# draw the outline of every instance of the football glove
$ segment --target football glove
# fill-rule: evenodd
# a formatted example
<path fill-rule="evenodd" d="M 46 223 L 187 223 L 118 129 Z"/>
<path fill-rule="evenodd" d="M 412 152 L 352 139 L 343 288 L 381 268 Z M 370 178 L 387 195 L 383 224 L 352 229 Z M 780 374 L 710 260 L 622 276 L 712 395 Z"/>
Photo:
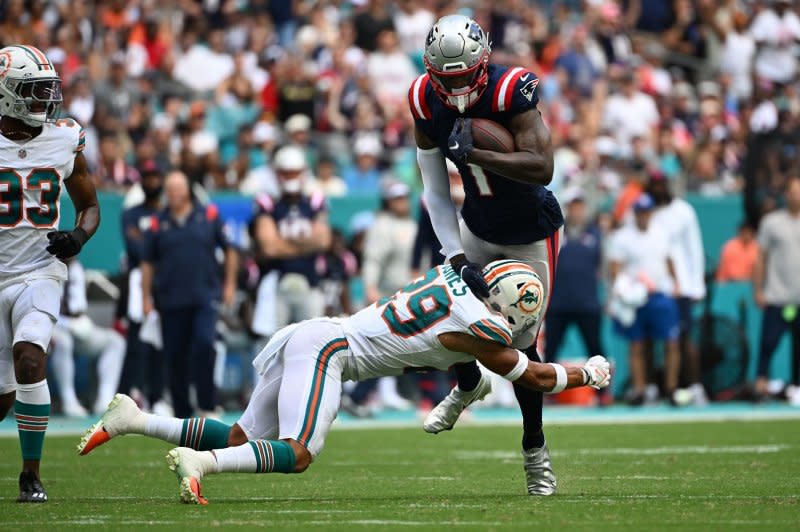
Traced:
<path fill-rule="evenodd" d="M 46 234 L 50 244 L 46 247 L 46 251 L 60 259 L 65 259 L 77 255 L 83 246 L 90 237 L 83 228 L 78 227 L 71 231 L 53 231 Z"/>
<path fill-rule="evenodd" d="M 448 139 L 448 149 L 456 161 L 466 165 L 467 159 L 474 149 L 473 142 L 471 118 L 458 118 L 455 123 Z"/>
<path fill-rule="evenodd" d="M 585 380 L 585 384 L 599 390 L 608 386 L 611 380 L 610 365 L 608 361 L 602 356 L 593 356 L 585 363 L 582 369 L 584 373 Z"/>
<path fill-rule="evenodd" d="M 459 274 L 461 278 L 467 285 L 474 295 L 480 299 L 485 299 L 490 296 L 488 284 L 484 278 L 480 267 L 476 264 L 468 261 L 465 255 L 459 254 L 450 259 L 451 266 L 455 272 Z"/>

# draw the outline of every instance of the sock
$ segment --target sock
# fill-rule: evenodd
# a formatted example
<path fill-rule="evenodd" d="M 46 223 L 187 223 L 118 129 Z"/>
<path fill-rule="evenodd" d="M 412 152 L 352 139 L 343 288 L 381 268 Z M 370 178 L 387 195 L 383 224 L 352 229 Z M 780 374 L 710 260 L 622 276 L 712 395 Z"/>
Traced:
<path fill-rule="evenodd" d="M 539 448 L 543 446 L 545 442 L 544 434 L 542 428 L 543 393 L 514 384 L 514 392 L 520 407 L 523 418 L 523 425 L 524 431 L 522 441 L 522 447 L 527 450 L 535 447 Z M 540 361 L 536 347 L 536 343 L 524 351 L 530 360 Z"/>
<path fill-rule="evenodd" d="M 294 452 L 289 443 L 278 440 L 255 440 L 236 447 L 219 449 L 212 451 L 216 459 L 218 472 L 268 473 L 272 472 L 293 473 L 295 464 Z"/>
<path fill-rule="evenodd" d="M 50 393 L 46 379 L 37 383 L 31 384 L 19 384 L 16 391 L 15 412 L 22 457 L 24 461 L 32 460 L 37 461 L 41 459 L 45 433 L 48 425 L 50 410 Z"/>
<path fill-rule="evenodd" d="M 473 391 L 479 382 L 481 377 L 481 372 L 476 362 L 474 362 L 458 363 L 453 366 L 456 376 L 458 384 L 458 388 L 462 391 Z"/>
<path fill-rule="evenodd" d="M 161 439 L 167 442 L 201 451 L 226 448 L 231 426 L 215 420 L 206 418 L 193 418 L 183 419 L 146 414 L 146 420 L 144 432 L 145 435 Z"/>

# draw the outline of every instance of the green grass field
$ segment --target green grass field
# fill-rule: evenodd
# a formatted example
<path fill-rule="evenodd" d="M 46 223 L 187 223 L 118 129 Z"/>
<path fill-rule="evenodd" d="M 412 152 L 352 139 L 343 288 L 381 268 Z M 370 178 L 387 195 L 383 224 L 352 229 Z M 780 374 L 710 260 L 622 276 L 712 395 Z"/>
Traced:
<path fill-rule="evenodd" d="M 203 489 L 211 504 L 203 508 L 178 503 L 176 481 L 162 459 L 170 445 L 136 436 L 121 437 L 83 458 L 73 454 L 77 437 L 48 437 L 43 473 L 51 501 L 45 505 L 16 505 L 17 439 L 0 437 L 0 529 L 38 528 L 139 527 L 146 525 L 175 529 L 232 527 L 290 529 L 439 529 L 452 526 L 467 530 L 522 529 L 600 529 L 797 530 L 800 516 L 800 421 L 550 427 L 547 433 L 559 482 L 559 495 L 546 499 L 524 496 L 521 460 L 517 454 L 519 428 L 462 426 L 449 433 L 431 437 L 416 429 L 333 430 L 319 460 L 303 475 L 233 475 L 208 477 Z"/>

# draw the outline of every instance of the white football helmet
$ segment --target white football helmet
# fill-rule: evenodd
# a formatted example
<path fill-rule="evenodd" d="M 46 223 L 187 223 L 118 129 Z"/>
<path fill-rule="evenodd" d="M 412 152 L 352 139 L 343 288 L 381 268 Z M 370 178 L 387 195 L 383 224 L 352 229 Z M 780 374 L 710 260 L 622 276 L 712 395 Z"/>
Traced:
<path fill-rule="evenodd" d="M 487 303 L 490 308 L 498 312 L 506 319 L 515 338 L 538 325 L 543 313 L 543 305 L 545 293 L 543 283 L 532 267 L 522 262 L 511 260 L 499 260 L 489 264 L 483 269 L 483 274 L 489 287 L 490 293 Z"/>
<path fill-rule="evenodd" d="M 488 84 L 488 65 L 491 48 L 488 36 L 478 24 L 470 18 L 462 15 L 449 15 L 439 19 L 430 31 L 427 37 L 423 59 L 433 87 L 440 98 L 444 103 L 462 113 L 479 99 Z"/>
<path fill-rule="evenodd" d="M 40 126 L 46 122 L 55 121 L 58 117 L 63 100 L 60 79 L 53 65 L 41 51 L 33 46 L 19 45 L 11 45 L 0 49 L 0 115 L 16 118 L 33 127 Z"/>

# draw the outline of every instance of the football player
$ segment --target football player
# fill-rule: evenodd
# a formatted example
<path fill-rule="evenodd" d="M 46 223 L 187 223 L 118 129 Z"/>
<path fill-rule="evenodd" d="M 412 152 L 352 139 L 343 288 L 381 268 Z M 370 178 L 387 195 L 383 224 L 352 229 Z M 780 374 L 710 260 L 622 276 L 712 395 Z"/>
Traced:
<path fill-rule="evenodd" d="M 61 260 L 76 255 L 98 227 L 100 216 L 96 193 L 82 152 L 85 144 L 83 128 L 72 119 L 57 120 L 62 101 L 61 82 L 52 64 L 40 50 L 31 46 L 13 45 L 0 49 L 0 317 L 0 421 L 14 406 L 23 461 L 18 502 L 47 502 L 47 496 L 39 477 L 41 454 L 50 411 L 50 394 L 46 379 L 46 360 L 45 355 L 59 311 L 63 283 L 68 270 Z M 59 200 L 65 187 L 77 212 L 75 229 L 59 232 Z"/>
<path fill-rule="evenodd" d="M 324 442 L 339 409 L 342 381 L 399 375 L 409 370 L 428 368 L 445 369 L 455 363 L 476 359 L 506 379 L 539 391 L 554 392 L 585 385 L 603 388 L 610 383 L 609 364 L 602 356 L 592 357 L 581 369 L 530 361 L 525 354 L 511 347 L 513 336 L 538 324 L 543 308 L 543 284 L 532 267 L 512 260 L 489 263 L 484 273 L 492 294 L 485 301 L 476 298 L 450 266 L 435 267 L 392 296 L 381 300 L 346 319 L 319 318 L 292 325 L 277 332 L 253 363 L 261 377 L 241 418 L 233 427 L 207 418 L 182 419 L 161 417 L 141 412 L 130 398 L 118 393 L 101 420 L 87 431 L 78 446 L 78 453 L 85 454 L 116 436 L 133 433 L 156 437 L 182 446 L 168 452 L 167 463 L 178 477 L 182 501 L 205 505 L 199 482 L 205 475 L 224 472 L 281 473 L 302 473 L 323 448 Z"/>
<path fill-rule="evenodd" d="M 418 77 L 411 86 L 408 97 L 415 124 L 418 161 L 424 185 L 424 196 L 434 228 L 448 262 L 478 297 L 487 298 L 490 291 L 480 274 L 481 266 L 498 257 L 520 260 L 531 266 L 544 282 L 543 309 L 547 308 L 552 289 L 563 219 L 557 200 L 545 186 L 552 180 L 553 154 L 549 133 L 538 109 L 538 76 L 522 67 L 509 68 L 489 63 L 490 45 L 488 36 L 476 22 L 461 14 L 442 17 L 431 29 L 425 44 L 424 61 L 427 73 Z M 516 384 L 514 390 L 522 412 L 524 432 L 522 446 L 528 493 L 532 495 L 550 495 L 556 491 L 556 481 L 542 429 L 542 393 Z M 473 363 L 455 366 L 458 384 L 426 417 L 423 427 L 430 434 L 451 429 L 466 406 L 486 396 L 491 390 L 490 382 Z M 474 118 L 490 119 L 509 130 L 516 142 L 513 153 L 502 153 L 474 148 L 470 120 Z M 445 158 L 452 160 L 458 167 L 466 194 L 460 225 L 450 195 Z M 535 343 L 539 327 L 539 322 L 516 339 L 514 346 L 524 350 L 532 361 L 539 361 Z"/>

